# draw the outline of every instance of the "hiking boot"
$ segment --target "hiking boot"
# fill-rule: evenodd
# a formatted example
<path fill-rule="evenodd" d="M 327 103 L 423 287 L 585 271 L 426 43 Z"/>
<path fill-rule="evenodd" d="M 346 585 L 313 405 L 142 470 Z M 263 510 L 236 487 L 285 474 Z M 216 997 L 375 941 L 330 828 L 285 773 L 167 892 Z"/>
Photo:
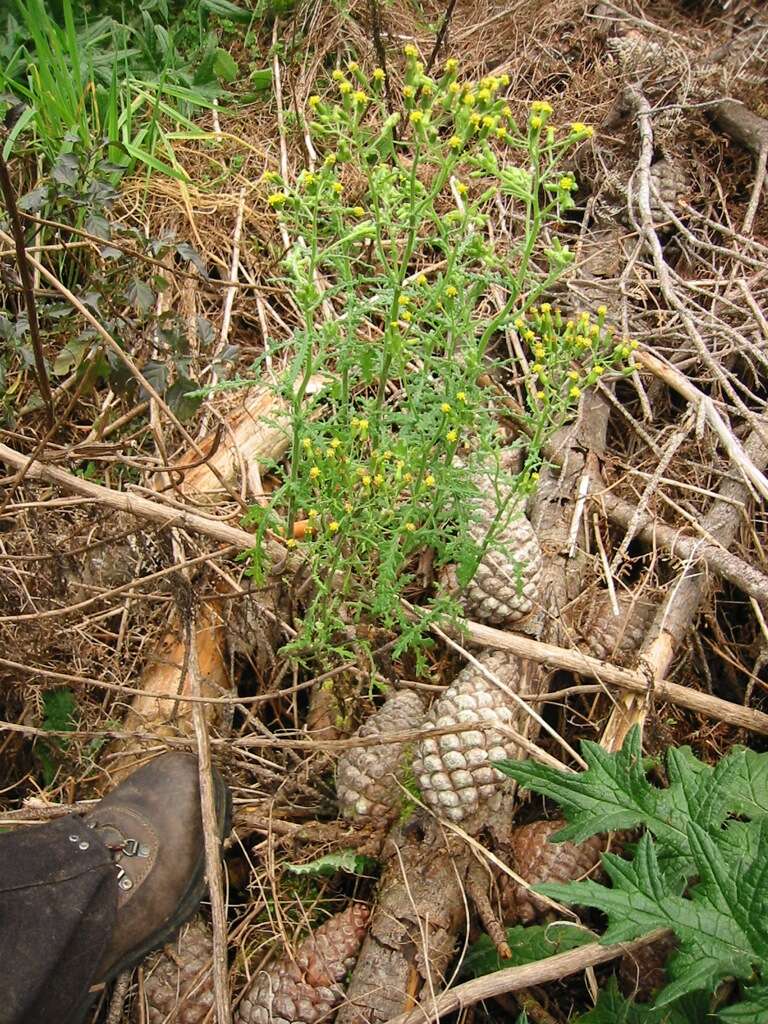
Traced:
<path fill-rule="evenodd" d="M 168 752 L 138 769 L 82 818 L 84 838 L 90 830 L 111 853 L 116 866 L 115 885 L 117 892 L 116 920 L 112 938 L 93 978 L 97 987 L 138 963 L 148 952 L 165 944 L 197 910 L 206 888 L 204 836 L 201 815 L 197 757 L 183 752 Z M 228 832 L 230 823 L 230 794 L 217 772 L 213 773 L 216 814 L 221 839 Z"/>

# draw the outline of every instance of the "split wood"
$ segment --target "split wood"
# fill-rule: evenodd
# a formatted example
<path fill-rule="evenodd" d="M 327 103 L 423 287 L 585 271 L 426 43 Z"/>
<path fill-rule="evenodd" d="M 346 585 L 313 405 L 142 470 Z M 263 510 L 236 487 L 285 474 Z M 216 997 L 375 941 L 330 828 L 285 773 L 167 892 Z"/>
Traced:
<path fill-rule="evenodd" d="M 482 1000 L 501 994 L 560 979 L 625 955 L 629 955 L 671 934 L 667 929 L 658 929 L 632 942 L 606 946 L 594 943 L 532 963 L 500 970 L 451 988 L 434 999 L 432 1006 L 423 1006 L 390 1019 L 386 1024 L 429 1024 L 442 1016 L 474 1005 Z"/>
<path fill-rule="evenodd" d="M 168 508 L 159 502 L 124 492 L 119 492 L 83 479 L 56 467 L 38 461 L 29 469 L 29 477 L 42 479 L 111 507 L 163 524 L 180 526 L 199 532 L 242 550 L 250 550 L 254 545 L 254 536 L 246 531 L 198 514 Z M 473 622 L 466 622 L 468 637 L 475 643 L 506 650 L 539 663 L 572 671 L 612 685 L 642 693 L 649 691 L 650 681 L 642 673 L 619 668 L 581 653 Z M 768 715 L 662 679 L 655 682 L 653 692 L 657 698 L 751 731 L 768 735 Z M 275 565 L 293 570 L 300 563 L 295 556 L 287 556 L 282 546 L 275 541 L 268 541 L 268 552 Z M 14 467 L 24 466 L 28 460 L 24 456 L 0 442 L 0 460 Z"/>

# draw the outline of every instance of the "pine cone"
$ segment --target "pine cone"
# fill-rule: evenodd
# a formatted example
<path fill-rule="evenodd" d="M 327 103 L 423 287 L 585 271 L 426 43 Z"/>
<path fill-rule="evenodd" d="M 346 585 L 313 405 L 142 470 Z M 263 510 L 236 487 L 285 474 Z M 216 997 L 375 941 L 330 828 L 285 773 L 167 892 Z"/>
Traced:
<path fill-rule="evenodd" d="M 652 187 L 650 198 L 651 212 L 655 226 L 668 220 L 668 216 L 661 202 L 674 209 L 677 204 L 678 196 L 685 192 L 688 185 L 687 177 L 678 165 L 665 159 L 661 159 L 652 165 L 650 172 Z"/>
<path fill-rule="evenodd" d="M 605 849 L 605 837 L 594 836 L 579 844 L 569 842 L 553 844 L 548 841 L 550 836 L 566 826 L 566 822 L 561 820 L 535 822 L 518 827 L 513 831 L 508 854 L 509 866 L 530 885 L 545 882 L 564 882 L 582 878 L 598 864 L 601 852 Z M 499 884 L 503 922 L 509 925 L 518 922 L 527 924 L 546 913 L 547 905 L 528 890 L 506 875 L 502 875 Z"/>
<path fill-rule="evenodd" d="M 539 543 L 531 525 L 521 511 L 514 510 L 508 520 L 495 526 L 496 533 L 478 566 L 474 576 L 461 595 L 461 601 L 467 615 L 492 625 L 499 625 L 522 619 L 532 611 L 542 569 L 542 557 Z M 506 506 L 509 499 L 509 488 L 492 476 L 476 474 L 473 479 L 483 494 L 477 501 L 475 518 L 467 532 L 477 544 L 482 544 L 499 511 L 499 503 Z M 455 567 L 451 566 L 444 570 L 442 579 L 443 587 L 450 592 L 459 590 Z"/>
<path fill-rule="evenodd" d="M 163 1024 L 173 1012 L 175 1024 L 202 1024 L 214 1004 L 213 980 L 210 969 L 213 950 L 212 936 L 202 919 L 197 918 L 184 928 L 175 943 L 174 960 L 165 952 L 158 954 L 153 966 L 146 969 L 144 986 L 149 1010 L 149 1024 Z"/>
<path fill-rule="evenodd" d="M 598 659 L 615 663 L 627 663 L 641 647 L 648 629 L 653 622 L 657 607 L 651 602 L 637 599 L 630 593 L 623 592 L 616 595 L 620 614 L 615 616 L 609 593 L 605 590 L 590 605 L 586 614 L 577 627 L 591 654 Z"/>
<path fill-rule="evenodd" d="M 299 946 L 293 956 L 286 954 L 279 960 L 257 974 L 240 1002 L 235 1019 L 236 1024 L 310 1024 L 327 1019 L 344 997 L 339 983 L 353 965 L 366 930 L 369 912 L 365 905 L 354 904 L 345 911 L 332 917 L 308 936 Z"/>
<path fill-rule="evenodd" d="M 413 770 L 425 801 L 437 814 L 458 823 L 476 812 L 482 802 L 497 806 L 500 799 L 499 789 L 505 778 L 490 762 L 515 757 L 516 744 L 506 735 L 494 729 L 465 731 L 422 740 L 417 746 L 413 764 Z M 461 671 L 452 684 L 433 705 L 423 723 L 424 727 L 440 728 L 473 723 L 496 723 L 510 726 L 515 718 L 512 700 L 500 689 L 488 680 L 470 663 Z M 502 651 L 486 651 L 479 658 L 480 662 L 512 691 L 520 689 L 520 660 Z"/>
<path fill-rule="evenodd" d="M 403 773 L 401 764 L 404 743 L 391 743 L 382 745 L 351 748 L 340 757 L 337 770 L 337 791 L 340 808 L 346 817 L 375 822 L 392 817 L 402 801 L 402 791 L 398 782 Z M 401 691 L 389 698 L 358 730 L 356 735 L 363 737 L 405 731 L 416 728 L 425 716 L 420 696 L 410 691 Z"/>
<path fill-rule="evenodd" d="M 668 982 L 666 964 L 672 952 L 678 948 L 678 941 L 675 935 L 669 935 L 622 957 L 619 966 L 619 974 L 622 990 L 629 996 L 640 1002 L 647 1002 Z"/>
<path fill-rule="evenodd" d="M 655 41 L 648 38 L 636 29 L 630 29 L 622 35 L 608 40 L 607 47 L 610 59 L 616 62 L 625 74 L 636 78 L 640 78 L 669 69 L 670 55 L 664 47 Z"/>

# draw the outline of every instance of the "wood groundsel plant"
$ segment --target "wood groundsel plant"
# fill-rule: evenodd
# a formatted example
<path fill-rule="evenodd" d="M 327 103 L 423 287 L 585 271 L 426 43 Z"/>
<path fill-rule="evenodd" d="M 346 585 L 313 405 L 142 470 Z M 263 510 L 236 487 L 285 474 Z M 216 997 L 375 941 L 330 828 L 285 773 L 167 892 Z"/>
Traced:
<path fill-rule="evenodd" d="M 573 206 L 574 178 L 560 169 L 565 156 L 591 132 L 584 124 L 554 128 L 548 103 L 533 103 L 525 124 L 518 126 L 500 94 L 505 78 L 487 78 L 475 85 L 458 81 L 458 63 L 449 60 L 440 78 L 427 77 L 412 48 L 407 48 L 403 115 L 387 113 L 381 70 L 366 79 L 355 63 L 333 73 L 334 100 L 311 97 L 308 129 L 315 166 L 290 182 L 268 172 L 265 202 L 274 210 L 289 248 L 281 265 L 303 321 L 289 342 L 291 362 L 278 387 L 293 411 L 290 467 L 267 510 L 254 508 L 251 521 L 304 548 L 315 588 L 295 650 L 343 648 L 351 634 L 339 641 L 340 608 L 350 629 L 365 618 L 399 630 L 401 650 L 421 638 L 430 618 L 451 615 L 457 606 L 439 593 L 416 626 L 402 613 L 400 597 L 409 592 L 417 553 L 432 549 L 437 567 L 455 562 L 462 585 L 470 580 L 486 547 L 510 518 L 522 514 L 522 502 L 535 486 L 543 442 L 574 411 L 583 390 L 609 371 L 627 367 L 631 345 L 616 341 L 601 309 L 595 320 L 585 313 L 569 318 L 542 300 L 573 260 L 555 232 L 562 214 Z M 521 472 L 511 478 L 500 465 L 505 438 L 499 433 L 500 393 L 489 374 L 493 371 L 524 379 L 529 424 Z M 478 497 L 477 475 L 496 480 L 500 511 L 482 543 L 469 536 Z M 510 197 L 515 222 L 510 236 L 493 238 L 486 211 L 500 193 Z M 506 333 L 519 339 L 518 360 L 498 360 L 493 344 Z M 328 383 L 320 394 L 310 395 L 307 385 L 320 373 Z M 256 576 L 265 568 L 259 543 L 251 556 Z"/>

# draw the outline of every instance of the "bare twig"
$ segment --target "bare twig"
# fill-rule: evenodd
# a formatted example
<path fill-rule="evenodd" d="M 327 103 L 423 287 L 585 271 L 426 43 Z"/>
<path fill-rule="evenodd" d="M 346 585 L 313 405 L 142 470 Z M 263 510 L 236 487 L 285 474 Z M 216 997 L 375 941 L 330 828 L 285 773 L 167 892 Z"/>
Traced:
<path fill-rule="evenodd" d="M 429 1007 L 422 1007 L 390 1019 L 386 1024 L 428 1024 L 449 1013 L 472 1006 L 497 994 L 511 992 L 549 981 L 558 980 L 626 954 L 630 954 L 655 942 L 669 934 L 668 930 L 659 929 L 631 942 L 607 946 L 594 943 L 531 964 L 503 969 L 459 985 L 439 995 Z"/>

